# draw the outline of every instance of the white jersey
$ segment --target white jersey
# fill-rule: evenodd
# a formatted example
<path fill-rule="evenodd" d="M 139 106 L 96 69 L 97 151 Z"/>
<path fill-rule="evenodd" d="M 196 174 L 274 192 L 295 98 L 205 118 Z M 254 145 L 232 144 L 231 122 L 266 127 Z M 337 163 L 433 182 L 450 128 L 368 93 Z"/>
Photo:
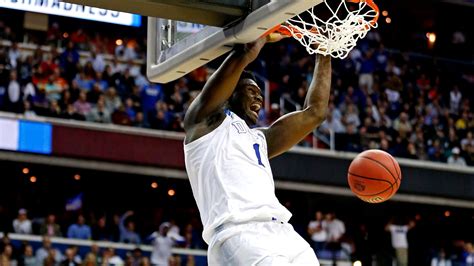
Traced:
<path fill-rule="evenodd" d="M 273 177 L 268 158 L 266 138 L 261 131 L 249 128 L 245 122 L 234 113 L 226 110 L 226 117 L 220 126 L 206 135 L 184 146 L 186 167 L 195 199 L 200 212 L 201 219 L 204 226 L 203 239 L 209 244 L 215 228 L 226 223 L 242 223 L 250 221 L 267 221 L 276 220 L 286 222 L 290 219 L 291 214 L 285 207 L 281 205 L 276 197 Z"/>
<path fill-rule="evenodd" d="M 391 225 L 389 226 L 389 230 L 391 233 L 391 239 L 393 248 L 408 248 L 408 245 L 407 234 L 410 228 L 406 225 Z"/>

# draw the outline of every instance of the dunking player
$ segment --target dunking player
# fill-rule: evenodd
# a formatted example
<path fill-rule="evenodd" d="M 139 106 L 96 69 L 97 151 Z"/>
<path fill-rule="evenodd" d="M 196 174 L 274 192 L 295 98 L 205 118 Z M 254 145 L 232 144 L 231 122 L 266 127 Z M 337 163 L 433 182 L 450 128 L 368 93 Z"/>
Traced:
<path fill-rule="evenodd" d="M 325 119 L 330 90 L 331 72 L 330 57 L 317 56 L 314 77 L 307 94 L 304 109 L 285 115 L 267 128 L 252 129 L 258 119 L 258 114 L 263 102 L 260 89 L 251 73 L 244 71 L 248 64 L 255 60 L 267 40 L 261 37 L 256 41 L 233 50 L 221 66 L 211 77 L 200 94 L 190 106 L 185 118 L 186 139 L 184 148 L 186 167 L 204 227 L 203 238 L 209 244 L 208 261 L 210 266 L 245 265 L 319 265 L 317 258 L 308 243 L 296 233 L 291 225 L 287 223 L 291 216 L 290 212 L 280 204 L 276 197 L 273 177 L 268 160 L 285 152 L 300 141 Z"/>

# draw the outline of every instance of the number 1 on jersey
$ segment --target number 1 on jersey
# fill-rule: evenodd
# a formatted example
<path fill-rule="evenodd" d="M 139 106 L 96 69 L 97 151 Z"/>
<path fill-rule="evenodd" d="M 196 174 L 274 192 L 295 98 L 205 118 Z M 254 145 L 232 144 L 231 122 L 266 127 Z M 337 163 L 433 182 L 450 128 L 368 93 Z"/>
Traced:
<path fill-rule="evenodd" d="M 262 162 L 261 159 L 261 157 L 259 147 L 260 145 L 257 143 L 256 142 L 253 146 L 258 160 L 258 164 L 264 167 L 265 167 Z"/>

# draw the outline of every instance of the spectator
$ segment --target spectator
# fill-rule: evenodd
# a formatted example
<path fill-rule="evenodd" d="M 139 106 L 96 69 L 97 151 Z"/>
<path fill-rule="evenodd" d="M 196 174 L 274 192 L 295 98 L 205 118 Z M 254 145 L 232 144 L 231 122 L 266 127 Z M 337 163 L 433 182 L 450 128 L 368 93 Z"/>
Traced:
<path fill-rule="evenodd" d="M 170 124 L 171 118 L 172 113 L 168 110 L 168 107 L 166 103 L 162 101 L 158 101 L 155 105 L 155 110 L 154 110 L 149 113 L 149 123 L 151 128 L 165 130 L 170 128 Z"/>
<path fill-rule="evenodd" d="M 0 246 L 0 253 L 2 252 L 5 246 L 10 245 L 11 245 L 11 241 L 9 237 L 8 238 L 8 234 L 4 234 L 2 238 L 1 237 Z"/>
<path fill-rule="evenodd" d="M 32 234 L 32 225 L 31 221 L 27 218 L 27 213 L 26 209 L 21 209 L 18 211 L 18 215 L 17 217 L 13 222 L 13 228 L 15 233 L 20 234 Z"/>
<path fill-rule="evenodd" d="M 337 219 L 335 213 L 331 212 L 326 215 L 327 240 L 327 249 L 331 251 L 333 260 L 335 260 L 338 252 L 341 250 L 341 239 L 345 233 L 346 232 L 345 225 L 341 220 Z"/>
<path fill-rule="evenodd" d="M 72 104 L 68 104 L 66 108 L 62 113 L 60 117 L 65 119 L 69 119 L 83 121 L 85 120 L 85 117 L 77 112 L 76 111 L 76 110 Z"/>
<path fill-rule="evenodd" d="M 344 120 L 345 124 L 348 125 L 352 125 L 355 127 L 359 127 L 361 123 L 359 117 L 358 112 L 354 104 L 349 104 L 345 113 Z"/>
<path fill-rule="evenodd" d="M 90 227 L 89 226 L 85 224 L 85 220 L 84 216 L 80 214 L 77 219 L 77 223 L 76 224 L 72 224 L 68 229 L 67 236 L 69 238 L 82 239 L 87 240 L 92 238 L 91 231 Z"/>
<path fill-rule="evenodd" d="M 10 66 L 11 64 L 12 68 L 17 68 L 19 59 L 21 58 L 21 54 L 19 48 L 18 49 L 18 44 L 17 42 L 13 42 L 8 52 L 8 57 L 10 61 Z"/>
<path fill-rule="evenodd" d="M 94 104 L 98 102 L 100 98 L 104 100 L 104 94 L 101 87 L 99 83 L 95 82 L 94 82 L 92 86 L 92 89 L 88 91 L 87 95 L 87 99 L 89 102 Z"/>
<path fill-rule="evenodd" d="M 436 257 L 433 257 L 431 261 L 431 266 L 451 266 L 452 264 L 450 259 L 446 257 L 446 253 L 445 253 L 444 249 L 441 249 Z"/>
<path fill-rule="evenodd" d="M 463 259 L 466 264 L 466 266 L 470 266 L 474 265 L 474 247 L 472 243 L 469 242 L 464 245 Z"/>
<path fill-rule="evenodd" d="M 141 112 L 137 112 L 135 118 L 133 122 L 133 126 L 136 127 L 142 128 L 147 127 L 147 126 L 144 120 L 144 114 Z"/>
<path fill-rule="evenodd" d="M 474 133 L 471 131 L 470 131 L 466 134 L 466 138 L 462 139 L 461 142 L 461 147 L 463 151 L 467 150 L 466 147 L 467 145 L 474 146 Z"/>
<path fill-rule="evenodd" d="M 57 83 L 54 76 L 50 76 L 48 80 L 48 82 L 45 87 L 46 94 L 49 101 L 55 100 L 53 101 L 59 101 L 61 98 L 61 93 L 62 93 L 64 88 L 61 84 Z"/>
<path fill-rule="evenodd" d="M 163 89 L 162 89 L 161 85 L 155 84 L 150 84 L 149 86 L 145 86 L 142 91 L 140 96 L 141 100 L 141 105 L 145 114 L 151 111 L 155 108 L 157 102 L 164 99 Z"/>
<path fill-rule="evenodd" d="M 102 261 L 102 265 L 118 265 L 116 266 L 124 265 L 124 261 L 118 256 L 115 254 L 115 250 L 112 248 L 106 248 L 103 253 L 103 257 L 102 255 L 103 260 Z"/>
<path fill-rule="evenodd" d="M 19 266 L 36 266 L 39 264 L 36 259 L 36 258 L 33 254 L 33 249 L 31 245 L 27 245 L 24 247 L 24 251 L 23 253 L 20 257 L 18 263 Z"/>
<path fill-rule="evenodd" d="M 373 58 L 373 52 L 372 50 L 368 50 L 361 61 L 361 65 L 359 79 L 359 87 L 362 88 L 366 88 L 370 94 L 371 91 L 372 93 L 372 90 L 374 82 L 373 73 L 375 70 L 375 61 Z"/>
<path fill-rule="evenodd" d="M 20 113 L 23 105 L 20 84 L 17 79 L 17 74 L 16 70 L 12 70 L 10 73 L 10 79 L 8 84 L 6 88 L 7 88 L 7 109 L 11 111 L 16 113 Z"/>
<path fill-rule="evenodd" d="M 75 261 L 75 257 L 76 255 L 74 249 L 70 248 L 69 248 L 65 250 L 65 259 L 61 262 L 61 266 L 79 266 L 80 264 Z"/>
<path fill-rule="evenodd" d="M 124 105 L 120 105 L 112 114 L 111 117 L 112 123 L 115 124 L 119 125 L 128 126 L 132 125 L 132 119 L 130 118 L 128 113 L 127 113 Z"/>
<path fill-rule="evenodd" d="M 126 219 L 135 214 L 134 213 L 133 211 L 126 211 L 128 212 L 124 213 L 120 219 L 120 242 L 128 243 L 133 244 L 139 244 L 141 243 L 141 239 L 139 235 L 135 231 L 135 222 L 128 220 L 126 223 Z"/>
<path fill-rule="evenodd" d="M 397 266 L 408 266 L 408 242 L 407 237 L 408 231 L 414 227 L 415 223 L 411 221 L 408 224 L 404 223 L 394 224 L 393 219 L 386 225 L 385 230 L 391 233 L 391 239 L 392 247 L 395 249 Z"/>
<path fill-rule="evenodd" d="M 92 108 L 91 104 L 88 102 L 87 101 L 87 95 L 85 91 L 81 91 L 79 95 L 79 99 L 75 102 L 73 106 L 77 113 L 85 117 L 86 116 L 89 114 Z"/>
<path fill-rule="evenodd" d="M 56 100 L 52 100 L 51 102 L 50 100 L 50 104 L 48 112 L 45 115 L 47 116 L 57 118 L 61 117 L 62 114 L 61 109 L 57 101 Z"/>
<path fill-rule="evenodd" d="M 412 130 L 412 126 L 409 120 L 408 114 L 404 112 L 402 112 L 398 118 L 394 121 L 393 126 L 393 127 L 398 133 L 401 138 L 405 139 L 411 134 Z"/>
<path fill-rule="evenodd" d="M 132 253 L 130 257 L 130 265 L 133 266 L 143 266 L 150 265 L 150 262 L 148 258 L 144 256 L 143 257 L 142 250 L 139 248 L 135 248 Z M 154 263 L 153 265 L 155 265 Z"/>
<path fill-rule="evenodd" d="M 448 164 L 452 165 L 465 166 L 467 165 L 465 160 L 464 158 L 460 156 L 460 150 L 458 147 L 454 147 L 451 151 L 451 155 L 452 154 L 448 159 Z"/>
<path fill-rule="evenodd" d="M 66 79 L 71 80 L 74 78 L 77 72 L 77 66 L 79 62 L 79 54 L 77 50 L 76 50 L 74 46 L 75 46 L 74 42 L 70 41 L 68 43 L 66 48 L 60 57 L 60 65 L 64 72 L 65 76 Z"/>
<path fill-rule="evenodd" d="M 56 22 L 54 22 L 48 29 L 47 33 L 46 34 L 46 39 L 47 43 L 49 43 L 53 45 L 57 43 L 61 38 L 61 32 L 59 26 L 60 25 Z"/>
<path fill-rule="evenodd" d="M 53 214 L 49 214 L 47 217 L 45 222 L 41 225 L 40 230 L 40 234 L 44 236 L 55 237 L 61 237 L 62 235 L 60 228 L 60 227 L 56 222 L 56 216 Z"/>
<path fill-rule="evenodd" d="M 92 228 L 92 237 L 94 240 L 103 241 L 112 241 L 112 237 L 109 229 L 107 226 L 106 222 L 106 218 L 107 217 L 103 216 L 99 218 L 97 222 Z"/>
<path fill-rule="evenodd" d="M 128 116 L 132 121 L 135 120 L 136 114 L 137 112 L 135 107 L 134 106 L 133 99 L 129 97 L 125 100 L 125 112 L 126 112 Z"/>
<path fill-rule="evenodd" d="M 91 266 L 102 265 L 102 258 L 100 254 L 100 248 L 95 244 L 93 244 L 92 243 L 90 252 L 86 254 L 83 264 L 85 266 Z"/>
<path fill-rule="evenodd" d="M 6 245 L 5 247 L 4 245 L 3 251 L 0 256 L 0 265 L 4 265 L 7 266 L 12 265 L 12 266 L 17 264 L 17 261 L 14 259 L 13 254 L 13 249 L 11 245 Z"/>
<path fill-rule="evenodd" d="M 94 71 L 99 72 L 104 72 L 106 65 L 106 63 L 104 59 L 104 55 L 102 54 L 97 54 L 96 52 L 92 52 L 90 61 L 91 60 Z"/>
<path fill-rule="evenodd" d="M 462 99 L 462 95 L 460 91 L 458 86 L 454 86 L 453 90 L 450 91 L 450 113 L 456 115 L 460 114 L 459 113 L 460 105 Z"/>
<path fill-rule="evenodd" d="M 36 251 L 36 262 L 42 264 L 49 256 L 53 261 L 54 262 L 59 264 L 62 260 L 63 260 L 61 252 L 57 249 L 53 248 L 52 245 L 50 238 L 44 235 L 43 240 L 43 245 L 37 250 Z"/>
<path fill-rule="evenodd" d="M 103 99 L 100 99 L 97 103 L 96 107 L 92 108 L 91 110 L 86 117 L 87 120 L 90 121 L 98 123 L 111 123 L 111 115 L 107 109 L 105 108 L 105 104 Z"/>
<path fill-rule="evenodd" d="M 309 222 L 308 229 L 307 228 L 308 233 L 310 236 L 313 243 L 313 247 L 314 251 L 318 254 L 323 250 L 325 249 L 327 238 L 327 225 L 322 212 L 318 210 L 315 214 L 315 219 Z"/>
<path fill-rule="evenodd" d="M 113 87 L 109 87 L 106 92 L 105 95 L 105 106 L 109 113 L 112 113 L 119 108 L 122 104 L 122 102 L 120 98 L 117 94 L 116 89 Z"/>
<path fill-rule="evenodd" d="M 24 109 L 23 113 L 25 116 L 25 117 L 30 119 L 33 118 L 37 117 L 37 115 L 35 111 L 31 109 L 31 103 L 28 101 L 24 101 L 24 105 L 23 109 Z"/>
<path fill-rule="evenodd" d="M 175 243 L 175 239 L 168 235 L 171 225 L 166 222 L 160 225 L 158 232 L 154 232 L 149 238 L 152 240 L 153 250 L 151 256 L 151 262 L 153 265 L 164 266 L 168 266 L 172 253 L 171 249 Z"/>

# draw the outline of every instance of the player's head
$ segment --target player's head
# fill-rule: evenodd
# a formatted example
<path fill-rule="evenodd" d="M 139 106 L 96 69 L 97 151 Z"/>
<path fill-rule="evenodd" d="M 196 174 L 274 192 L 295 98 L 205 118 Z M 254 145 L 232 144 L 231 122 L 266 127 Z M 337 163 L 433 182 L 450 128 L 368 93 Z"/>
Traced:
<path fill-rule="evenodd" d="M 171 224 L 169 222 L 165 222 L 161 224 L 159 228 L 159 233 L 164 236 L 166 236 L 168 234 L 170 227 L 171 229 Z"/>
<path fill-rule="evenodd" d="M 263 99 L 261 90 L 258 85 L 255 77 L 252 73 L 248 71 L 244 71 L 241 76 L 237 85 L 233 93 L 228 102 L 228 108 L 233 112 L 246 121 L 248 125 L 255 125 L 258 120 L 258 114 L 263 105 Z"/>
<path fill-rule="evenodd" d="M 323 219 L 324 217 L 322 212 L 320 211 L 316 211 L 315 214 L 315 219 L 318 220 L 318 221 Z"/>

